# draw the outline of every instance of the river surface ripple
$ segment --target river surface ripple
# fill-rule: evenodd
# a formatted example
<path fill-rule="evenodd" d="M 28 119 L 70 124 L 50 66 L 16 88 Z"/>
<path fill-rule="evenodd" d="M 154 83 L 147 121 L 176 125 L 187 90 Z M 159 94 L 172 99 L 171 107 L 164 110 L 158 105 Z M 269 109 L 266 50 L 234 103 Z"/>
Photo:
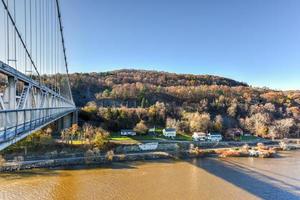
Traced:
<path fill-rule="evenodd" d="M 279 199 L 288 199 L 286 200 L 300 199 L 300 151 L 289 152 L 281 153 L 279 158 L 268 159 L 250 158 L 227 158 L 223 159 L 213 158 L 196 159 L 180 161 L 153 161 L 145 163 L 141 162 L 123 163 L 116 163 L 107 167 L 58 170 L 39 169 L 12 173 L 4 173 L 0 174 L 0 199 L 16 200 L 20 199 L 25 200 L 39 199 L 46 200 L 88 200 L 92 199 L 107 200 L 140 200 L 173 199 L 171 200 L 216 199 L 224 200 L 231 199 L 270 199 L 274 200 Z"/>

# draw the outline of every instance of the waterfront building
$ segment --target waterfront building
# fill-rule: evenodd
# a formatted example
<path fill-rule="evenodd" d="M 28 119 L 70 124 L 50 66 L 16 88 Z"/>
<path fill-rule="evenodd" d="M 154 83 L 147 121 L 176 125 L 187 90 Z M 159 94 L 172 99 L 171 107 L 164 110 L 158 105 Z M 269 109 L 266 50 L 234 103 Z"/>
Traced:
<path fill-rule="evenodd" d="M 192 136 L 193 140 L 196 141 L 205 141 L 207 138 L 207 134 L 203 132 L 194 132 Z"/>
<path fill-rule="evenodd" d="M 176 129 L 174 128 L 166 128 L 164 129 L 163 130 L 163 135 L 166 137 L 172 137 L 170 138 L 176 137 Z"/>

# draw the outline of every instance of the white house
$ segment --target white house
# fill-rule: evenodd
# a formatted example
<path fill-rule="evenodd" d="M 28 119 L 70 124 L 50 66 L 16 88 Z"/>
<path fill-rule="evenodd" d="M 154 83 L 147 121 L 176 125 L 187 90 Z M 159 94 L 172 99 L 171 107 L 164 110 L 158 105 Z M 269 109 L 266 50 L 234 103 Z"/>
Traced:
<path fill-rule="evenodd" d="M 135 136 L 136 134 L 136 132 L 132 130 L 127 130 L 123 129 L 125 130 L 121 130 L 121 132 L 120 132 L 122 136 Z"/>
<path fill-rule="evenodd" d="M 194 132 L 192 136 L 193 140 L 196 141 L 204 141 L 208 138 L 207 137 L 206 133 L 200 132 Z"/>
<path fill-rule="evenodd" d="M 163 129 L 163 135 L 166 137 L 173 137 L 171 138 L 176 137 L 176 129 L 172 128 L 167 128 Z"/>

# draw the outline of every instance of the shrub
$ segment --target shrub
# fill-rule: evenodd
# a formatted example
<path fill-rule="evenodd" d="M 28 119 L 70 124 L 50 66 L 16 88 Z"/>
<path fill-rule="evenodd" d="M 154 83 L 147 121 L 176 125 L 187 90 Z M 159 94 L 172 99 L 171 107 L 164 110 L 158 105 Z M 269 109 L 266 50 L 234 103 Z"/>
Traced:
<path fill-rule="evenodd" d="M 107 152 L 106 155 L 106 160 L 111 161 L 112 161 L 114 156 L 114 152 L 115 151 L 111 150 Z"/>
<path fill-rule="evenodd" d="M 97 132 L 94 138 L 93 142 L 94 146 L 98 147 L 99 148 L 104 148 L 102 147 L 106 144 L 107 140 L 107 137 L 102 134 L 98 132 Z"/>

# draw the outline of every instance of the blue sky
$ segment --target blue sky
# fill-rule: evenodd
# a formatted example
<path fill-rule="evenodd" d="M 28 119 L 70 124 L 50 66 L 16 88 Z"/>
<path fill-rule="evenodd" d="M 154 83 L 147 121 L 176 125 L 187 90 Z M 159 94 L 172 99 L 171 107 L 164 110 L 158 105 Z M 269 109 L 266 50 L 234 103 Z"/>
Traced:
<path fill-rule="evenodd" d="M 62 0 L 61 3 L 68 58 L 71 72 L 78 72 L 105 71 L 123 68 L 129 68 L 155 70 L 181 73 L 204 74 L 210 74 L 223 76 L 246 82 L 254 86 L 265 86 L 278 89 L 300 89 L 300 1 L 296 0 Z"/>

